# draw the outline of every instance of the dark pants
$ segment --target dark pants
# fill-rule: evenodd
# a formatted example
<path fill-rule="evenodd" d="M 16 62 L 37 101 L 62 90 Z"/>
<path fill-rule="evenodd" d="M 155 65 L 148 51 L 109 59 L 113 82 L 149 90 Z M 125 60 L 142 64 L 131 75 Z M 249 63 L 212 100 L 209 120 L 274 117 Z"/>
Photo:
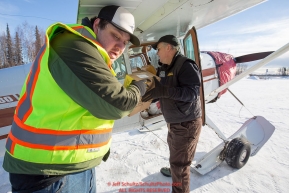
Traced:
<path fill-rule="evenodd" d="M 170 157 L 169 159 L 172 178 L 172 193 L 187 193 L 191 191 L 189 187 L 190 183 L 190 166 L 195 154 L 196 149 L 198 140 L 201 132 L 202 122 L 201 118 L 196 119 L 196 120 L 179 123 L 168 123 L 168 130 L 169 128 L 167 140 L 170 152 Z"/>

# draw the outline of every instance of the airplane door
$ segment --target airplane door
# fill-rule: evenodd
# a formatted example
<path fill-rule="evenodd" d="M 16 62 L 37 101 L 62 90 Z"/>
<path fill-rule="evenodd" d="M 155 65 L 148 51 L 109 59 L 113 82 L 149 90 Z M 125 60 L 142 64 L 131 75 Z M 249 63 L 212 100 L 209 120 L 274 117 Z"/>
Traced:
<path fill-rule="evenodd" d="M 192 29 L 188 31 L 183 40 L 184 50 L 184 55 L 193 60 L 194 60 L 199 68 L 200 72 L 202 72 L 202 70 L 200 58 L 200 54 L 198 42 L 197 35 L 195 27 L 192 27 Z M 205 123 L 205 104 L 204 93 L 203 80 L 202 73 L 200 73 L 201 75 L 201 79 L 200 96 L 201 100 L 202 116 L 202 124 L 204 127 Z"/>

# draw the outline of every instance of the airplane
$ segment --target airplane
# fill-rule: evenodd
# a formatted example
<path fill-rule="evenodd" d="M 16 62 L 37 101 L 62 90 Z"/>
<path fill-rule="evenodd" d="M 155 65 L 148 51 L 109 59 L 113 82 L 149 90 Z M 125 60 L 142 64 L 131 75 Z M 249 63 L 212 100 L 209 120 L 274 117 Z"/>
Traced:
<path fill-rule="evenodd" d="M 128 46 L 123 55 L 113 63 L 113 68 L 117 74 L 116 78 L 123 84 L 127 74 L 140 73 L 146 71 L 152 72 L 159 66 L 155 60 L 156 53 L 151 47 L 162 35 L 173 34 L 179 39 L 181 46 L 181 52 L 188 57 L 194 60 L 201 70 L 202 74 L 202 85 L 200 89 L 203 115 L 202 113 L 203 126 L 207 126 L 214 130 L 217 135 L 223 142 L 206 154 L 194 164 L 191 165 L 191 171 L 196 171 L 203 175 L 211 171 L 225 160 L 231 166 L 238 169 L 244 166 L 247 162 L 250 156 L 254 156 L 272 135 L 275 128 L 271 123 L 261 116 L 255 116 L 245 122 L 240 129 L 236 131 L 233 135 L 227 138 L 206 114 L 205 104 L 214 102 L 220 98 L 232 84 L 264 65 L 283 54 L 289 50 L 289 43 L 274 52 L 270 52 L 256 53 L 244 56 L 234 57 L 232 55 L 218 52 L 208 51 L 200 52 L 198 47 L 197 30 L 201 28 L 261 3 L 266 0 L 252 0 L 248 1 L 230 0 L 141 0 L 128 1 L 107 0 L 79 0 L 77 14 L 77 23 L 81 23 L 81 18 L 95 16 L 103 6 L 112 4 L 122 6 L 128 10 L 134 15 L 136 24 L 136 29 L 134 34 L 141 40 L 141 46 Z M 31 64 L 26 64 L 0 70 L 0 157 L 3 157 L 5 150 L 5 140 L 10 130 L 15 108 L 19 99 L 19 94 L 25 79 L 30 69 Z M 161 127 L 167 125 L 161 113 L 146 117 L 142 116 L 141 111 L 134 114 L 116 121 L 112 132 L 121 132 L 133 129 L 137 129 L 141 132 L 150 132 Z M 236 64 L 254 60 L 260 60 L 257 64 L 236 77 Z M 229 76 L 221 76 L 225 73 Z M 223 58 L 221 61 L 217 58 Z"/>

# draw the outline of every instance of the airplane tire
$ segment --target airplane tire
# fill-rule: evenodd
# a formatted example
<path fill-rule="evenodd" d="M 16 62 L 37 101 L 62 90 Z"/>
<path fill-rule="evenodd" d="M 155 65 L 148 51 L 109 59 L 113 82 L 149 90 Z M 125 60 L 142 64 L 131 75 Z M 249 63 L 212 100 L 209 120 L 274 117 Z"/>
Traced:
<path fill-rule="evenodd" d="M 251 147 L 248 141 L 244 139 L 240 138 L 234 138 L 234 139 L 230 141 L 228 145 L 226 150 L 225 159 L 228 165 L 234 168 L 240 169 L 241 168 L 246 164 L 249 158 L 251 151 Z"/>

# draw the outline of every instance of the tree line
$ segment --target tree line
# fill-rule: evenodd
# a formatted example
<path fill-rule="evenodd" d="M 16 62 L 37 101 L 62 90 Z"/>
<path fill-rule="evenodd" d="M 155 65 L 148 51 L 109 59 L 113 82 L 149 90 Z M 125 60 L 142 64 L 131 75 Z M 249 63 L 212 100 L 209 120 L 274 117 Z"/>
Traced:
<path fill-rule="evenodd" d="M 277 73 L 267 73 L 265 70 L 263 74 L 253 74 L 255 73 L 249 74 L 253 76 L 256 75 L 263 75 L 278 76 L 288 76 L 289 74 L 289 67 L 285 68 L 287 67 L 281 67 L 275 72 Z M 247 70 L 247 66 L 248 68 L 247 64 L 245 64 L 239 63 L 241 64 L 237 64 L 236 73 L 236 75 L 239 75 L 240 74 L 246 70 Z"/>
<path fill-rule="evenodd" d="M 10 33 L 9 25 L 6 26 L 6 31 L 0 34 L 0 69 L 3 68 L 11 67 L 33 62 L 38 52 L 43 44 L 45 40 L 45 34 L 44 30 L 38 28 L 38 26 L 33 26 L 25 22 L 16 27 L 14 35 Z"/>
<path fill-rule="evenodd" d="M 278 73 L 283 76 L 289 75 L 289 67 L 285 68 L 287 67 L 282 67 L 278 69 Z"/>

